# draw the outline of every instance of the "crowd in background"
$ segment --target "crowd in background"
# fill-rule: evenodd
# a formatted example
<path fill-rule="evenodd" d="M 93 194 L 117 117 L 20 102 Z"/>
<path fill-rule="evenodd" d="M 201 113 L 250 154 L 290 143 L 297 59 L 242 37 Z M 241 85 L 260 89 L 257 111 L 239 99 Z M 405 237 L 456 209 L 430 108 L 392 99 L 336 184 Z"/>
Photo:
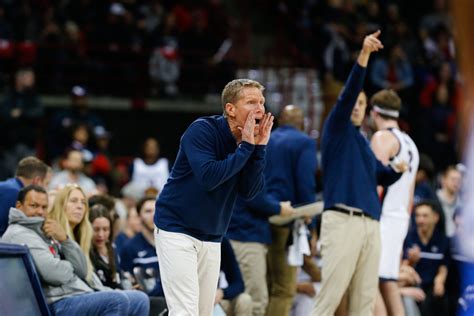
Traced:
<path fill-rule="evenodd" d="M 137 105 L 146 97 L 196 97 L 218 92 L 235 74 L 238 68 L 293 67 L 316 68 L 322 83 L 323 100 L 327 110 L 335 103 L 331 96 L 337 94 L 354 60 L 362 37 L 375 29 L 381 29 L 385 49 L 371 61 L 365 89 L 370 94 L 381 88 L 393 88 L 403 99 L 401 118 L 402 128 L 411 134 L 421 151 L 428 154 L 434 161 L 437 171 L 457 161 L 457 119 L 459 103 L 459 77 L 454 59 L 455 55 L 454 42 L 447 12 L 448 1 L 440 0 L 413 4 L 407 1 L 263 1 L 258 2 L 213 0 L 201 1 L 25 1 L 0 1 L 0 88 L 3 92 L 0 118 L 2 133 L 9 135 L 0 145 L 8 150 L 13 143 L 26 145 L 16 150 L 27 155 L 39 140 L 33 136 L 38 129 L 53 131 L 61 124 L 61 146 L 50 140 L 41 156 L 49 162 L 63 153 L 63 143 L 71 140 L 71 122 L 87 123 L 88 132 L 87 145 L 93 146 L 93 130 L 105 123 L 84 109 L 75 111 L 74 107 L 64 112 L 76 112 L 62 119 L 46 117 L 41 94 L 73 94 L 73 103 L 87 108 L 86 95 L 115 95 L 133 99 Z M 9 163 L 10 175 L 15 163 Z"/>
<path fill-rule="evenodd" d="M 0 5 L 0 37 L 2 44 L 0 49 L 3 83 L 7 81 L 9 75 L 19 66 L 34 66 L 39 73 L 39 90 L 50 93 L 64 93 L 74 83 L 87 84 L 95 94 L 110 94 L 131 97 L 143 97 L 145 93 L 175 95 L 176 87 L 172 85 L 165 88 L 161 83 L 178 82 L 183 91 L 190 92 L 206 89 L 209 82 L 208 74 L 212 64 L 212 58 L 228 35 L 229 16 L 221 1 L 102 1 L 3 1 Z M 194 72 L 201 72 L 202 83 L 191 80 Z M 153 87 L 153 81 L 161 82 L 159 87 Z M 215 59 L 215 63 L 223 61 Z"/>
<path fill-rule="evenodd" d="M 155 250 L 153 233 L 154 225 L 155 200 L 161 183 L 152 181 L 165 177 L 168 172 L 167 168 L 157 166 L 164 164 L 163 158 L 151 157 L 149 152 L 156 153 L 157 140 L 149 139 L 144 146 L 144 157 L 134 160 L 134 172 L 152 175 L 149 185 L 140 182 L 132 190 L 134 194 L 124 194 L 121 198 L 108 195 L 83 173 L 82 153 L 78 150 L 71 150 L 64 162 L 65 170 L 57 173 L 36 158 L 27 157 L 18 164 L 15 177 L 0 183 L 0 197 L 2 204 L 1 233 L 5 233 L 8 213 L 4 206 L 21 197 L 23 201 L 15 207 L 33 205 L 40 208 L 28 193 L 32 190 L 43 192 L 47 198 L 40 215 L 58 222 L 70 238 L 78 243 L 87 261 L 87 282 L 91 288 L 101 291 L 109 289 L 140 289 L 150 296 L 151 314 L 164 310 L 165 306 L 159 275 L 158 261 Z M 455 311 L 460 305 L 464 293 L 461 287 L 460 264 L 469 264 L 457 247 L 456 239 L 463 226 L 459 211 L 462 206 L 462 187 L 464 171 L 461 166 L 449 166 L 439 177 L 433 173 L 432 163 L 425 155 L 421 160 L 417 176 L 415 192 L 415 203 L 410 231 L 405 242 L 399 284 L 407 309 L 407 315 L 430 315 L 436 310 L 442 315 L 455 315 Z M 244 292 L 245 287 L 233 252 L 225 239 L 222 247 L 224 281 L 219 281 L 220 297 L 215 300 L 223 306 L 235 308 L 237 315 L 251 315 L 252 298 Z M 308 315 L 321 278 L 319 257 L 321 252 L 313 248 L 310 256 L 306 256 L 298 278 L 292 315 L 299 316 Z M 433 290 L 440 267 L 444 267 L 448 273 L 442 284 L 441 290 Z M 26 224 L 15 213 L 10 212 L 10 224 Z M 428 242 L 424 247 L 418 240 L 419 236 L 428 237 Z M 26 235 L 12 235 L 21 238 L 30 238 Z M 8 234 L 6 241 L 11 240 L 12 233 Z M 127 186 L 135 186 L 133 179 Z M 140 304 L 145 304 L 140 297 Z M 29 240 L 22 240 L 28 244 Z M 435 257 L 441 255 L 442 259 Z"/>

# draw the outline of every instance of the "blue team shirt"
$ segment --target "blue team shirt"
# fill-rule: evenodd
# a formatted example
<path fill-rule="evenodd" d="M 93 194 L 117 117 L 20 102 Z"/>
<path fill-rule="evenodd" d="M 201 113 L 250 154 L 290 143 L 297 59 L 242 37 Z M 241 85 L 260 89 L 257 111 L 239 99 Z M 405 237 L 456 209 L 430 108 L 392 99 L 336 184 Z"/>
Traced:
<path fill-rule="evenodd" d="M 449 263 L 449 239 L 441 232 L 437 229 L 435 229 L 432 237 L 429 242 L 425 245 L 421 242 L 420 238 L 416 229 L 409 231 L 404 243 L 404 258 L 407 258 L 408 249 L 416 245 L 420 248 L 420 260 L 415 264 L 415 269 L 422 280 L 422 286 L 424 287 L 432 285 L 435 277 L 438 273 L 439 267 L 443 265 L 447 267 Z"/>
<path fill-rule="evenodd" d="M 201 118 L 193 122 L 182 136 L 176 160 L 167 182 L 157 200 L 154 221 L 158 228 L 170 232 L 184 233 L 202 241 L 220 242 L 227 230 L 238 194 L 245 199 L 252 199 L 264 188 L 263 172 L 264 168 L 265 146 L 256 146 L 246 142 L 242 142 L 238 145 L 230 130 L 227 120 L 222 116 L 211 116 Z"/>
<path fill-rule="evenodd" d="M 155 246 L 149 243 L 145 238 L 142 233 L 139 233 L 124 244 L 120 254 L 120 265 L 121 269 L 130 273 L 133 275 L 133 268 L 138 267 L 142 268 L 145 270 L 152 268 L 156 273 L 157 277 L 155 288 L 148 294 L 151 296 L 164 296 L 159 275 L 159 266 Z"/>
<path fill-rule="evenodd" d="M 9 211 L 11 207 L 15 207 L 19 191 L 24 187 L 23 183 L 17 178 L 11 178 L 7 180 L 0 182 L 0 238 L 6 230 L 8 225 L 8 221 Z"/>

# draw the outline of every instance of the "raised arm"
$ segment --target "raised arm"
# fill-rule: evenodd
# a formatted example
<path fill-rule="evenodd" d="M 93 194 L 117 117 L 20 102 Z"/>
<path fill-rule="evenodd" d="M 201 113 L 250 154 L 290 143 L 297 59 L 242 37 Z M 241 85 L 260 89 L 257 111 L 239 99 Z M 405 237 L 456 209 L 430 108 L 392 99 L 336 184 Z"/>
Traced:
<path fill-rule="evenodd" d="M 350 74 L 346 82 L 343 90 L 339 96 L 335 107 L 332 114 L 327 122 L 331 128 L 340 128 L 349 124 L 352 111 L 358 96 L 362 89 L 366 69 L 371 53 L 379 50 L 384 47 L 378 38 L 381 32 L 378 31 L 365 37 L 362 48 L 360 52 L 356 63 L 352 69 Z"/>
<path fill-rule="evenodd" d="M 379 30 L 365 37 L 363 42 L 363 46 L 361 52 L 360 52 L 358 57 L 357 62 L 360 66 L 366 68 L 368 64 L 369 59 L 372 52 L 376 52 L 381 49 L 383 49 L 383 46 L 381 42 L 378 38 L 382 32 Z"/>

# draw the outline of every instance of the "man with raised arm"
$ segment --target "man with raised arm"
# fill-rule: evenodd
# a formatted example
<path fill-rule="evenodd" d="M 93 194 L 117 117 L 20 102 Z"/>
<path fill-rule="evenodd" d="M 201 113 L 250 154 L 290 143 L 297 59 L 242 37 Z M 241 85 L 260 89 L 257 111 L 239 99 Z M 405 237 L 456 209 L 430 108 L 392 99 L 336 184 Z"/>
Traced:
<path fill-rule="evenodd" d="M 333 315 L 345 292 L 348 291 L 349 315 L 372 315 L 377 291 L 380 248 L 379 220 L 381 211 L 380 202 L 377 193 L 377 184 L 389 185 L 401 176 L 378 161 L 373 153 L 367 140 L 359 130 L 365 114 L 367 99 L 362 90 L 367 64 L 371 54 L 383 48 L 379 38 L 380 30 L 365 37 L 362 49 L 335 106 L 325 122 L 321 145 L 324 180 L 324 208 L 321 230 L 322 262 L 322 287 L 316 298 L 313 315 Z"/>

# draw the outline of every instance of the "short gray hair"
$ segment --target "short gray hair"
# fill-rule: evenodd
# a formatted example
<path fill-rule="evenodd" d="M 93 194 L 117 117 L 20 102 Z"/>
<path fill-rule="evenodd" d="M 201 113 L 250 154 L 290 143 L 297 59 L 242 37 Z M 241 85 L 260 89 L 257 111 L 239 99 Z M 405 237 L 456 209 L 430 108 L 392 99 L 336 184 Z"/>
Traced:
<path fill-rule="evenodd" d="M 235 79 L 226 84 L 223 90 L 221 95 L 221 99 L 223 110 L 223 115 L 226 116 L 225 105 L 228 103 L 235 103 L 239 97 L 242 90 L 246 88 L 257 88 L 263 92 L 265 88 L 263 85 L 256 81 L 249 79 Z"/>

